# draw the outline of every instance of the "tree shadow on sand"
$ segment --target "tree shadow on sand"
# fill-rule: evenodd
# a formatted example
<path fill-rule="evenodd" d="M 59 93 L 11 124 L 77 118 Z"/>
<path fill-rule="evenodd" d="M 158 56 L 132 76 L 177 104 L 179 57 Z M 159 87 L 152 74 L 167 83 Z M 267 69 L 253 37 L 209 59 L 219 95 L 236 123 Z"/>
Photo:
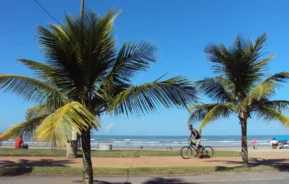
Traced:
<path fill-rule="evenodd" d="M 147 181 L 142 184 L 198 184 L 196 183 L 191 183 L 185 182 L 180 179 L 176 178 L 154 178 L 152 179 Z"/>
<path fill-rule="evenodd" d="M 28 174 L 32 172 L 32 168 L 0 168 L 0 177 L 3 176 L 16 176 Z"/>
<path fill-rule="evenodd" d="M 133 184 L 129 182 L 109 182 L 103 181 L 95 180 L 94 179 L 93 184 Z M 82 180 L 76 180 L 74 181 L 72 182 L 74 183 L 83 183 Z"/>
<path fill-rule="evenodd" d="M 268 166 L 272 167 L 282 172 L 289 172 L 289 160 L 287 159 L 266 159 L 250 158 L 249 161 L 249 167 Z M 241 166 L 229 167 L 221 166 L 217 166 L 215 170 L 218 171 L 231 171 L 237 168 L 243 168 L 242 164 L 244 163 L 241 161 L 233 161 L 219 160 L 218 162 L 224 162 L 228 164 L 240 165 Z M 217 161 L 207 161 L 210 162 L 215 162 Z"/>
<path fill-rule="evenodd" d="M 164 178 L 158 177 L 160 178 L 153 178 L 142 183 L 145 184 L 200 184 L 198 183 L 191 183 L 185 182 L 180 179 L 176 178 Z M 133 184 L 130 182 L 112 182 L 100 181 L 96 180 L 92 183 L 97 184 Z M 82 181 L 80 180 L 76 180 L 78 181 L 74 181 L 73 183 L 82 183 Z"/>
<path fill-rule="evenodd" d="M 32 172 L 32 167 L 66 167 L 66 164 L 72 163 L 72 161 L 66 160 L 58 160 L 48 159 L 44 159 L 33 161 L 22 159 L 20 159 L 19 162 L 15 162 L 11 161 L 0 160 L 0 176 L 14 176 L 28 174 Z"/>

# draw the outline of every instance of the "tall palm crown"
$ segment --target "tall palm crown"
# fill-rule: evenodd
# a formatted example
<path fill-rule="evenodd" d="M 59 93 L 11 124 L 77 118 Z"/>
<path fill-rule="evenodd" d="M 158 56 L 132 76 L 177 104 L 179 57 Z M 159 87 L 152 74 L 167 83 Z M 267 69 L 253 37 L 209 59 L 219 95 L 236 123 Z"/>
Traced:
<path fill-rule="evenodd" d="M 196 90 L 192 85 L 191 81 L 181 76 L 162 81 L 160 78 L 152 82 L 137 86 L 133 85 L 131 79 L 138 71 L 146 71 L 152 63 L 156 61 L 156 48 L 148 42 L 134 43 L 125 43 L 121 45 L 119 50 L 116 49 L 116 41 L 113 32 L 113 23 L 119 12 L 110 11 L 104 16 L 98 16 L 92 10 L 85 14 L 83 18 L 67 16 L 63 25 L 48 25 L 49 28 L 38 26 L 38 39 L 46 58 L 44 63 L 23 59 L 18 60 L 36 73 L 36 79 L 17 75 L 0 75 L 0 88 L 13 92 L 27 100 L 35 102 L 40 105 L 28 110 L 27 120 L 13 127 L 0 136 L 0 140 L 12 138 L 24 133 L 33 133 L 35 141 L 50 141 L 54 147 L 57 144 L 64 144 L 71 139 L 72 133 L 76 132 L 81 134 L 84 163 L 85 183 L 93 183 L 92 165 L 90 157 L 90 128 L 99 128 L 100 124 L 98 117 L 105 112 L 112 112 L 116 114 L 134 114 L 138 115 L 156 111 L 162 106 L 167 107 L 183 107 L 196 101 Z"/>
<path fill-rule="evenodd" d="M 218 75 L 211 78 L 206 78 L 203 80 L 197 81 L 197 85 L 203 93 L 209 96 L 216 103 L 210 104 L 206 104 L 194 105 L 190 108 L 191 114 L 189 118 L 189 122 L 201 121 L 200 130 L 201 130 L 209 123 L 221 117 L 227 117 L 234 113 L 238 115 L 242 128 L 242 150 L 244 155 L 243 159 L 245 163 L 248 163 L 247 152 L 247 141 L 246 137 L 247 133 L 247 119 L 254 114 L 265 120 L 276 120 L 289 127 L 289 119 L 281 113 L 288 108 L 289 101 L 283 100 L 269 100 L 274 93 L 279 84 L 289 78 L 289 72 L 281 72 L 268 77 L 266 70 L 268 63 L 275 57 L 271 56 L 263 57 L 264 56 L 261 52 L 266 40 L 266 34 L 264 34 L 253 43 L 249 40 L 244 40 L 237 36 L 234 45 L 227 49 L 223 44 L 216 45 L 216 44 L 209 45 L 204 51 L 209 55 L 208 60 L 214 63 L 213 70 Z"/>
<path fill-rule="evenodd" d="M 28 111 L 28 119 L 38 118 L 54 112 L 57 109 L 70 102 L 77 102 L 86 107 L 89 112 L 98 116 L 103 112 L 115 112 L 116 114 L 129 113 L 141 114 L 156 111 L 160 105 L 167 107 L 182 107 L 196 100 L 195 89 L 189 80 L 181 76 L 176 77 L 163 81 L 158 80 L 138 86 L 134 86 L 131 82 L 131 78 L 139 71 L 145 71 L 149 68 L 151 63 L 156 61 L 156 48 L 151 44 L 147 42 L 135 43 L 124 43 L 117 52 L 116 48 L 116 41 L 113 32 L 113 22 L 118 14 L 110 10 L 105 16 L 101 17 L 91 11 L 85 14 L 82 25 L 79 18 L 71 17 L 66 15 L 65 24 L 59 26 L 50 24 L 48 29 L 40 25 L 38 29 L 39 42 L 46 56 L 45 64 L 25 59 L 19 59 L 19 61 L 34 71 L 36 75 L 37 79 L 33 79 L 16 75 L 0 75 L 0 86 L 9 91 L 13 91 L 29 100 L 31 100 L 42 103 L 38 106 Z M 11 132 L 6 136 L 12 137 L 16 135 Z"/>

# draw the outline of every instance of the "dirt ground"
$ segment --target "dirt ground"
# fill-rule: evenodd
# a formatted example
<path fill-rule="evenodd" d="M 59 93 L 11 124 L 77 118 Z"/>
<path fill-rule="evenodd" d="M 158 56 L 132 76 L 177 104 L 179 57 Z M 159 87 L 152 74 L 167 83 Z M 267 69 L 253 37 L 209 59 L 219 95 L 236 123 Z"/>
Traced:
<path fill-rule="evenodd" d="M 176 156 L 174 157 L 151 157 L 129 158 L 116 158 L 96 157 L 92 157 L 93 167 L 108 168 L 125 168 L 134 167 L 132 168 L 141 167 L 173 167 L 196 166 L 225 166 L 229 167 L 238 166 L 242 164 L 241 157 L 227 157 L 205 158 L 202 159 L 194 158 L 186 160 Z M 82 158 L 77 158 L 71 159 L 63 157 L 2 157 L 0 160 L 0 167 L 34 166 L 61 167 L 82 167 Z M 289 156 L 288 152 L 262 152 L 258 153 L 249 153 L 250 161 L 252 164 L 265 165 L 280 164 L 289 163 Z"/>

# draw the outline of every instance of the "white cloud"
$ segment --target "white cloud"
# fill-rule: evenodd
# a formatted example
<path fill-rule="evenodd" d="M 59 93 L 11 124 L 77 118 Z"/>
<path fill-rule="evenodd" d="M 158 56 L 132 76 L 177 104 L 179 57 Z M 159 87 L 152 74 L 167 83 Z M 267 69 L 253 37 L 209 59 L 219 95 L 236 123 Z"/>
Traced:
<path fill-rule="evenodd" d="M 106 132 L 110 132 L 110 131 L 112 128 L 114 124 L 114 122 L 113 124 L 112 122 L 108 124 L 105 128 Z"/>

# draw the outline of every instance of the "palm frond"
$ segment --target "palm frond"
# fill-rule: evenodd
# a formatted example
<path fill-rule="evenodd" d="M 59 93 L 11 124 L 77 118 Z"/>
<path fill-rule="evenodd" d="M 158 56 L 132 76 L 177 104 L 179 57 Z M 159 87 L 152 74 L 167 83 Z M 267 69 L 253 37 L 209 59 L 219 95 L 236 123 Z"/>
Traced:
<path fill-rule="evenodd" d="M 55 105 L 56 106 L 60 106 L 68 102 L 68 101 L 67 97 L 51 86 L 45 83 L 35 79 L 23 76 L 8 74 L 4 75 L 0 75 L 0 90 L 1 88 L 8 92 L 12 92 L 15 93 L 20 96 L 24 97 L 24 99 L 30 101 L 35 102 L 39 102 L 39 103 L 47 101 L 47 103 L 50 103 Z"/>
<path fill-rule="evenodd" d="M 26 112 L 26 119 L 32 119 L 34 118 L 43 116 L 51 114 L 59 108 L 60 107 L 54 108 L 54 106 L 50 106 L 50 104 L 44 103 L 45 104 L 41 104 L 28 109 Z"/>
<path fill-rule="evenodd" d="M 194 124 L 194 122 L 202 121 L 208 112 L 217 105 L 219 104 L 216 103 L 214 104 L 201 104 L 193 105 L 188 108 L 188 110 L 190 113 L 189 119 L 188 120 L 188 124 Z"/>
<path fill-rule="evenodd" d="M 135 72 L 141 71 L 145 71 L 150 66 L 150 62 L 154 62 L 156 58 L 155 53 L 155 47 L 149 43 L 143 42 L 139 44 L 131 43 L 125 43 L 120 50 L 116 58 L 115 59 L 114 64 L 111 70 L 104 79 L 100 82 L 101 84 L 98 89 L 92 103 L 97 105 L 101 99 L 107 101 L 112 101 L 115 97 L 118 94 L 124 90 L 128 89 L 131 85 L 131 78 Z"/>
<path fill-rule="evenodd" d="M 270 55 L 272 56 L 268 56 L 264 58 L 255 64 L 254 69 L 255 67 L 256 72 L 260 72 L 261 71 L 262 73 L 266 71 L 268 63 L 273 60 L 274 60 L 275 56 L 274 56 Z"/>
<path fill-rule="evenodd" d="M 144 114 L 151 112 L 156 112 L 160 106 L 164 106 L 165 108 L 176 107 L 181 108 L 191 104 L 197 101 L 196 90 L 193 86 L 191 81 L 184 77 L 179 76 L 160 82 L 145 83 L 144 85 L 130 87 L 129 89 L 123 91 L 118 95 L 116 96 L 110 109 L 110 112 L 114 112 L 117 114 L 121 114 L 125 113 L 126 115 L 131 114 L 139 115 Z"/>
<path fill-rule="evenodd" d="M 44 79 L 44 80 L 52 76 L 53 71 L 55 71 L 55 68 L 49 65 L 34 61 L 25 59 L 18 59 L 19 63 L 20 62 L 35 72 L 36 75 L 42 79 Z"/>
<path fill-rule="evenodd" d="M 252 53 L 251 54 L 255 57 L 252 59 L 256 59 L 260 57 L 260 52 L 261 50 L 264 46 L 267 40 L 267 36 L 265 32 L 264 35 L 263 33 L 260 37 L 259 36 L 256 40 L 254 44 L 251 44 L 251 48 L 250 49 Z"/>
<path fill-rule="evenodd" d="M 253 102 L 254 100 L 257 101 L 263 98 L 267 98 L 274 94 L 275 90 L 278 85 L 278 83 L 284 82 L 289 79 L 289 72 L 282 72 L 278 73 L 269 77 L 255 87 L 245 100 L 248 101 L 245 103 L 249 104 Z"/>
<path fill-rule="evenodd" d="M 131 81 L 130 79 L 135 72 L 142 71 L 146 71 L 146 69 L 150 67 L 150 62 L 154 62 L 156 61 L 156 57 L 155 53 L 156 49 L 152 44 L 146 42 L 142 42 L 138 44 L 134 43 L 124 43 L 119 52 L 115 60 L 115 62 L 111 70 L 103 81 L 103 83 L 102 87 L 106 87 L 106 88 L 110 86 L 111 90 L 113 90 L 114 86 L 118 86 L 122 85 L 128 87 Z"/>
<path fill-rule="evenodd" d="M 260 109 L 258 108 L 267 107 L 273 109 L 279 112 L 286 111 L 284 110 L 289 110 L 289 101 L 285 100 L 274 100 L 262 99 L 258 101 L 255 101 L 252 105 L 252 110 L 254 111 L 255 108 Z"/>
<path fill-rule="evenodd" d="M 277 110 L 274 109 L 269 106 L 267 106 L 263 105 L 258 108 L 255 109 L 254 113 L 257 115 L 258 119 L 262 119 L 269 122 L 273 121 L 277 121 L 282 123 L 284 126 L 289 127 L 289 118 Z"/>
<path fill-rule="evenodd" d="M 42 120 L 46 118 L 46 116 L 40 116 L 38 117 L 29 119 L 25 121 L 14 126 L 5 132 L 1 135 L 0 136 L 0 141 L 17 138 L 18 137 L 22 135 L 32 135 L 35 129 L 41 124 Z"/>
<path fill-rule="evenodd" d="M 234 104 L 230 102 L 223 102 L 225 103 L 211 104 L 207 104 L 195 105 L 191 110 L 191 112 L 188 123 L 192 123 L 193 121 L 197 121 L 202 120 L 202 122 L 199 128 L 199 129 L 201 132 L 203 128 L 213 121 L 221 117 L 227 117 L 234 112 L 236 112 L 236 108 Z"/>
<path fill-rule="evenodd" d="M 116 58 L 116 61 L 114 66 L 111 72 L 111 76 L 113 76 L 119 80 L 121 81 L 130 82 L 130 78 L 134 72 L 142 71 L 146 71 L 146 69 L 150 67 L 150 63 L 156 61 L 156 47 L 150 43 L 148 42 L 142 42 L 138 44 L 136 43 L 124 43 L 121 48 Z"/>
<path fill-rule="evenodd" d="M 223 63 L 223 61 L 227 60 L 228 56 L 231 54 L 223 44 L 208 44 L 204 50 L 206 54 L 207 53 L 208 56 L 207 59 L 208 60 L 215 63 L 219 63 L 219 64 Z M 215 72 L 219 72 L 221 71 L 215 70 Z"/>
<path fill-rule="evenodd" d="M 100 123 L 99 119 L 89 112 L 84 106 L 77 102 L 70 102 L 70 103 L 60 108 L 52 114 L 46 117 L 43 121 L 38 127 L 35 131 L 34 138 L 37 141 L 49 141 L 53 147 L 60 145 L 65 145 L 67 142 L 67 140 L 70 140 L 73 132 L 79 133 L 80 135 L 83 131 L 87 131 L 91 128 L 99 129 Z"/>
<path fill-rule="evenodd" d="M 55 66 L 56 70 L 53 77 L 54 84 L 62 91 L 65 91 L 65 94 L 72 99 L 79 101 L 85 101 L 85 95 L 95 88 L 95 81 L 101 81 L 112 68 L 116 54 L 115 49 L 116 41 L 113 32 L 113 22 L 119 13 L 111 10 L 104 16 L 98 16 L 95 12 L 91 11 L 86 12 L 82 23 L 79 17 L 75 17 L 66 15 L 65 23 L 60 26 L 54 25 L 48 25 L 49 29 L 39 25 L 38 32 L 39 42 L 43 48 L 49 65 Z"/>
<path fill-rule="evenodd" d="M 52 80 L 54 85 L 67 94 L 67 96 L 79 101 L 85 98 L 83 94 L 87 93 L 87 86 L 86 69 L 83 64 L 79 58 L 79 44 L 72 40 L 76 40 L 77 35 L 69 35 L 69 33 L 60 26 L 53 25 L 49 25 L 49 29 L 45 27 L 41 26 L 38 27 L 38 40 L 45 53 L 47 63 L 55 68 L 56 70 L 53 74 Z"/>
<path fill-rule="evenodd" d="M 203 92 L 211 98 L 213 99 L 211 100 L 215 100 L 218 102 L 233 101 L 234 99 L 234 95 L 233 91 L 234 87 L 234 84 L 222 77 L 216 77 L 212 78 L 206 78 L 202 80 L 196 82 L 197 88 L 198 86 L 201 90 Z"/>
<path fill-rule="evenodd" d="M 116 11 L 110 10 L 106 15 L 102 16 L 98 16 L 95 12 L 91 11 L 87 12 L 84 17 L 83 24 L 84 24 L 83 29 L 83 40 L 80 41 L 82 45 L 81 50 L 81 55 L 80 57 L 82 61 L 87 69 L 87 77 L 91 87 L 95 82 L 103 79 L 111 69 L 113 66 L 114 60 L 116 56 L 116 51 L 115 47 L 116 45 L 116 41 L 115 36 L 113 32 L 113 24 L 115 19 L 119 15 L 120 11 Z"/>
<path fill-rule="evenodd" d="M 266 75 L 265 68 L 268 62 L 272 60 L 271 56 L 264 58 L 261 52 L 266 40 L 266 36 L 265 34 L 260 37 L 253 43 L 249 40 L 245 40 L 238 36 L 236 37 L 235 42 L 230 48 L 226 48 L 223 44 L 216 45 L 218 44 L 209 45 L 205 51 L 209 56 L 208 60 L 214 63 L 213 68 L 214 72 L 225 78 L 229 81 L 234 84 L 235 89 L 238 93 L 239 98 L 244 99 L 250 92 L 255 83 L 259 81 L 262 77 Z"/>

